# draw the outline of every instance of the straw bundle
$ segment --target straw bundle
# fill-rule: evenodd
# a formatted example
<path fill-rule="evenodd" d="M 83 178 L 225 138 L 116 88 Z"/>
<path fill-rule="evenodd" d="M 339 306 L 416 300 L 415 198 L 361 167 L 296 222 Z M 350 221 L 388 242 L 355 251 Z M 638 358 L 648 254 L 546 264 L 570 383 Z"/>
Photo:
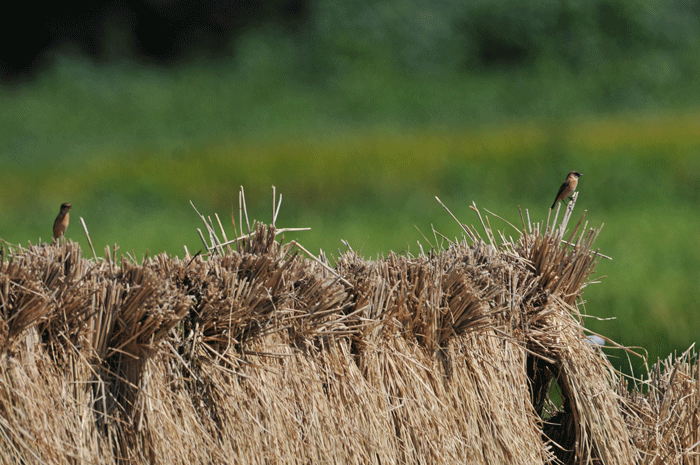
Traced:
<path fill-rule="evenodd" d="M 548 464 L 553 463 L 698 463 L 699 386 L 697 360 L 688 354 L 655 366 L 646 382 L 629 390 L 602 354 L 588 343 L 576 304 L 600 255 L 591 248 L 599 231 L 577 225 L 562 246 L 563 235 L 572 210 L 571 204 L 562 223 L 525 224 L 516 238 L 496 237 L 479 211 L 486 239 L 464 224 L 465 238 L 444 249 L 414 257 L 391 254 L 385 259 L 368 261 L 349 250 L 331 265 L 323 256 L 306 258 L 300 245 L 278 242 L 276 227 L 256 224 L 234 241 L 219 240 L 211 222 L 204 221 L 212 242 L 206 254 L 179 258 L 160 255 L 142 262 L 117 258 L 107 249 L 105 259 L 85 260 L 75 243 L 17 248 L 0 261 L 0 455 L 6 463 L 390 463 Z M 560 388 L 562 403 L 556 406 L 548 396 L 553 382 Z"/>
<path fill-rule="evenodd" d="M 697 354 L 692 347 L 677 358 L 670 356 L 663 361 L 659 360 L 650 370 L 646 379 L 636 380 L 634 388 L 629 395 L 625 411 L 635 445 L 642 451 L 643 463 L 657 465 L 670 463 L 689 464 L 700 464 L 700 373 Z M 622 382 L 619 387 L 626 393 L 628 387 Z"/>

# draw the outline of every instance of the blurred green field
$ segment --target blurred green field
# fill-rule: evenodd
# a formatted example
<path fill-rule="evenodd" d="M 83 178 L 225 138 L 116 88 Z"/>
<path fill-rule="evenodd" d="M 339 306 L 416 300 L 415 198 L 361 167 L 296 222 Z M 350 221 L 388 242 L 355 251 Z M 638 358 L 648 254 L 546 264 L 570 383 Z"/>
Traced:
<path fill-rule="evenodd" d="M 394 251 L 418 254 L 417 241 L 430 248 L 416 228 L 433 241 L 432 227 L 448 237 L 460 236 L 460 228 L 434 199 L 437 195 L 463 222 L 479 224 L 469 206 L 473 202 L 519 225 L 518 205 L 528 210 L 533 221 L 545 219 L 556 190 L 570 169 L 582 172 L 577 213 L 585 211 L 590 227 L 604 226 L 597 246 L 614 261 L 601 260 L 595 277 L 606 277 L 585 290 L 586 312 L 611 321 L 589 320 L 589 327 L 623 344 L 647 348 L 652 361 L 698 341 L 697 321 L 700 298 L 700 221 L 696 212 L 700 194 L 700 109 L 678 103 L 663 111 L 654 107 L 602 113 L 588 107 L 590 89 L 566 75 L 547 83 L 547 96 L 534 92 L 543 83 L 534 76 L 480 76 L 444 83 L 408 79 L 385 82 L 380 75 L 369 76 L 361 86 L 353 79 L 316 89 L 271 73 L 268 80 L 240 77 L 225 66 L 192 65 L 167 72 L 123 65 L 97 66 L 64 59 L 30 86 L 1 89 L 0 136 L 2 216 L 0 220 L 0 238 L 15 245 L 50 240 L 52 222 L 62 201 L 74 204 L 67 236 L 81 243 L 85 256 L 91 255 L 78 218 L 84 217 L 98 252 L 114 244 L 140 258 L 147 252 L 182 255 L 186 245 L 192 253 L 202 248 L 196 229 L 201 226 L 189 200 L 205 215 L 219 214 L 232 237 L 231 212 L 237 212 L 239 186 L 245 186 L 249 217 L 270 222 L 273 184 L 284 197 L 278 227 L 310 227 L 312 231 L 287 234 L 311 250 L 337 255 L 344 239 L 368 258 Z M 512 236 L 518 233 L 493 217 L 492 225 Z"/>

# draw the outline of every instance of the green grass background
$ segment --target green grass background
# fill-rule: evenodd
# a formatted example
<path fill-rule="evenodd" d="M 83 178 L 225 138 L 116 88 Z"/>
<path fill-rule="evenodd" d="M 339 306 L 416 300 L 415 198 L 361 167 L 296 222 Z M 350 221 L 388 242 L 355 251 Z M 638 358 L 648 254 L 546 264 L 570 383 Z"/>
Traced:
<path fill-rule="evenodd" d="M 592 329 L 623 344 L 644 347 L 652 360 L 686 348 L 699 339 L 700 261 L 698 202 L 700 195 L 700 111 L 695 86 L 665 93 L 661 102 L 628 97 L 606 109 L 599 83 L 590 84 L 591 77 L 537 72 L 476 74 L 466 77 L 393 75 L 391 71 L 351 70 L 318 87 L 285 75 L 274 59 L 257 56 L 248 73 L 245 58 L 234 63 L 190 63 L 166 71 L 125 62 L 99 65 L 59 55 L 49 71 L 27 85 L 0 89 L 1 238 L 16 245 L 50 240 L 52 222 L 62 201 L 74 204 L 67 237 L 80 243 L 86 257 L 91 255 L 78 218 L 84 217 L 98 252 L 114 244 L 140 258 L 148 251 L 182 256 L 186 245 L 192 253 L 202 248 L 196 229 L 203 227 L 189 203 L 190 199 L 205 216 L 218 213 L 232 237 L 231 212 L 237 213 L 239 185 L 245 187 L 249 217 L 270 222 L 273 184 L 284 197 L 277 227 L 310 227 L 312 231 L 286 234 L 311 250 L 337 255 L 344 239 L 369 259 L 392 251 L 417 254 L 419 241 L 428 248 L 417 228 L 432 240 L 431 227 L 449 237 L 460 236 L 460 228 L 435 199 L 436 195 L 465 223 L 479 224 L 476 216 L 468 207 L 474 202 L 519 226 L 518 206 L 528 210 L 533 222 L 545 219 L 556 190 L 569 170 L 582 171 L 576 215 L 586 210 L 590 228 L 605 224 L 596 246 L 613 261 L 601 260 L 594 278 L 605 278 L 585 289 L 585 312 L 607 320 L 586 322 Z M 622 81 L 604 94 L 637 95 Z M 490 224 L 512 236 L 518 233 L 494 217 Z"/>

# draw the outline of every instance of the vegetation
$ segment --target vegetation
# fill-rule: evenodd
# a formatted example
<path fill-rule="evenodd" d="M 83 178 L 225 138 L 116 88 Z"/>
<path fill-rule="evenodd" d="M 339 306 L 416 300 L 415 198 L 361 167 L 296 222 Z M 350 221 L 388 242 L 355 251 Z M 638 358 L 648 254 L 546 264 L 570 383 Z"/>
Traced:
<path fill-rule="evenodd" d="M 696 355 L 691 351 L 653 367 L 647 374 L 648 393 L 636 380 L 631 391 L 603 354 L 586 336 L 577 304 L 600 257 L 591 247 L 601 230 L 573 225 L 573 204 L 554 221 L 527 224 L 513 239 L 505 239 L 487 226 L 489 214 L 479 210 L 477 225 L 458 225 L 462 238 L 430 253 L 408 257 L 391 253 L 385 260 L 365 260 L 352 250 L 339 257 L 333 269 L 322 259 L 307 256 L 292 243 L 279 244 L 276 228 L 253 223 L 249 233 L 230 243 L 211 247 L 208 257 L 186 255 L 181 259 L 162 254 L 139 263 L 108 251 L 103 258 L 83 259 L 78 244 L 63 241 L 54 245 L 5 250 L 0 260 L 0 406 L 3 421 L 0 451 L 9 462 L 98 463 L 210 463 L 214 460 L 253 463 L 333 462 L 338 463 L 531 463 L 682 464 L 697 459 L 700 382 Z M 205 226 L 217 244 L 249 228 L 246 223 L 238 232 Z M 557 405 L 547 396 L 551 385 L 557 384 L 562 400 Z M 576 244 L 562 248 L 562 236 Z"/>
<path fill-rule="evenodd" d="M 78 219 L 83 216 L 97 248 L 116 243 L 140 257 L 148 250 L 183 255 L 185 245 L 193 252 L 203 247 L 193 229 L 196 218 L 189 199 L 205 214 L 218 213 L 228 224 L 231 211 L 238 217 L 236 192 L 239 185 L 244 185 L 252 216 L 270 218 L 269 191 L 273 184 L 284 198 L 278 223 L 285 227 L 311 227 L 311 231 L 290 235 L 315 252 L 320 249 L 337 256 L 343 238 L 365 256 L 385 255 L 390 251 L 418 253 L 417 240 L 428 246 L 416 228 L 432 240 L 431 226 L 451 238 L 459 232 L 434 198 L 437 194 L 465 223 L 474 217 L 468 208 L 472 201 L 518 224 L 517 205 L 529 210 L 534 220 L 545 218 L 555 192 L 565 173 L 573 168 L 582 172 L 579 207 L 587 210 L 590 224 L 605 224 L 598 245 L 613 260 L 600 265 L 600 275 L 608 276 L 586 294 L 587 311 L 602 318 L 617 317 L 616 321 L 588 321 L 592 328 L 622 343 L 647 348 L 653 360 L 675 350 L 683 350 L 696 340 L 693 322 L 700 296 L 700 251 L 692 237 L 700 228 L 700 220 L 693 213 L 700 190 L 700 168 L 696 152 L 700 137 L 694 126 L 695 114 L 667 114 L 651 118 L 626 116 L 578 120 L 565 127 L 545 124 L 509 124 L 479 129 L 452 128 L 352 130 L 338 135 L 281 136 L 265 141 L 234 141 L 183 148 L 179 152 L 137 151 L 97 152 L 96 158 L 67 158 L 35 163 L 28 168 L 6 164 L 6 181 L 0 187 L 5 209 L 2 238 L 12 243 L 50 239 L 50 226 L 61 202 L 70 201 L 74 206 L 68 236 L 88 247 Z"/>
<path fill-rule="evenodd" d="M 652 361 L 697 342 L 693 323 L 700 300 L 700 250 L 693 239 L 700 227 L 695 211 L 700 195 L 700 132 L 699 19 L 691 4 L 679 0 L 657 5 L 642 1 L 530 2 L 441 2 L 425 7 L 412 3 L 326 1 L 312 3 L 301 26 L 289 29 L 268 21 L 239 35 L 222 49 L 225 56 L 190 56 L 167 67 L 144 65 L 134 58 L 123 43 L 109 44 L 103 61 L 93 62 L 75 54 L 69 43 L 54 52 L 52 65 L 30 82 L 0 88 L 0 159 L 2 163 L 0 238 L 17 245 L 46 240 L 59 205 L 66 200 L 74 204 L 68 236 L 88 248 L 78 219 L 83 216 L 97 249 L 116 243 L 139 258 L 148 250 L 178 255 L 201 248 L 190 200 L 204 213 L 228 217 L 240 186 L 245 186 L 251 214 L 261 219 L 270 215 L 269 192 L 272 184 L 285 196 L 278 223 L 284 227 L 312 227 L 311 231 L 291 234 L 309 249 L 337 255 L 343 238 L 368 258 L 395 252 L 418 253 L 417 242 L 432 238 L 431 225 L 450 238 L 460 233 L 433 197 L 439 196 L 462 221 L 470 221 L 472 201 L 518 225 L 518 205 L 538 220 L 545 218 L 556 188 L 570 169 L 582 171 L 580 203 L 592 225 L 605 224 L 597 246 L 614 260 L 600 264 L 599 274 L 608 277 L 586 292 L 586 312 L 612 321 L 587 320 L 587 325 L 623 344 L 646 347 Z"/>

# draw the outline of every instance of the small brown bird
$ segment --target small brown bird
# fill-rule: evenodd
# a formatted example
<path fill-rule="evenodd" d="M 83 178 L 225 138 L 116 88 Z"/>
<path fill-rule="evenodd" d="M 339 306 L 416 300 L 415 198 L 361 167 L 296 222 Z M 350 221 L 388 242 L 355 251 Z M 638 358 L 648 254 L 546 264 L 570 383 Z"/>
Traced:
<path fill-rule="evenodd" d="M 53 236 L 54 242 L 63 236 L 69 224 L 69 212 L 71 208 L 71 203 L 63 203 L 60 208 L 60 214 L 56 217 L 53 228 Z"/>
<path fill-rule="evenodd" d="M 550 208 L 553 209 L 558 201 L 570 198 L 576 189 L 578 182 L 578 178 L 583 174 L 576 171 L 572 171 L 568 173 L 568 174 L 566 179 L 559 189 L 556 197 L 554 202 Z"/>

